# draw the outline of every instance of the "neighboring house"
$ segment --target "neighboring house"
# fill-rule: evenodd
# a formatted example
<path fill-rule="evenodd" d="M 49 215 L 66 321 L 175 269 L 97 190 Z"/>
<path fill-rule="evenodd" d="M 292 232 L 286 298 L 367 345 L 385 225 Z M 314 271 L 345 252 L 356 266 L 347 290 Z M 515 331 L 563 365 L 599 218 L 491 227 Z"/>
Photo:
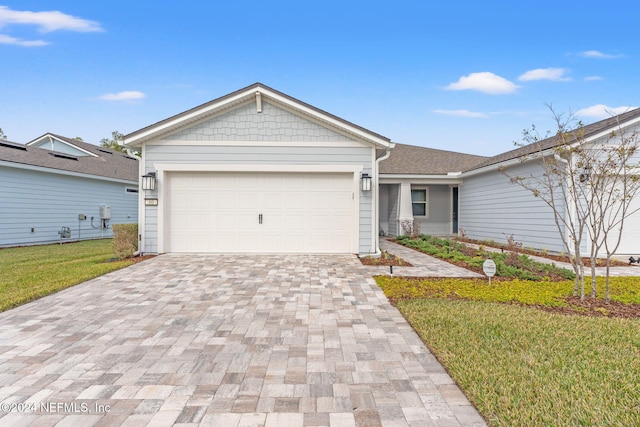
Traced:
<path fill-rule="evenodd" d="M 124 145 L 142 149 L 141 174 L 155 173 L 157 184 L 156 190 L 147 190 L 140 196 L 142 251 L 152 253 L 175 252 L 336 253 L 374 254 L 378 249 L 377 187 L 378 183 L 377 164 L 394 145 L 389 139 L 258 83 L 126 135 Z"/>
<path fill-rule="evenodd" d="M 125 154 L 73 139 L 48 133 L 26 144 L 20 144 L 0 139 L 0 233 L 0 246 L 4 247 L 89 239 L 112 236 L 111 225 L 119 223 L 136 223 L 138 218 L 138 160 Z"/>
<path fill-rule="evenodd" d="M 464 234 L 472 238 L 506 242 L 510 236 L 527 246 L 558 252 L 563 250 L 550 210 L 528 192 L 513 184 L 498 168 L 505 166 L 519 168 L 520 173 L 536 170 L 535 163 L 520 163 L 519 158 L 531 152 L 532 146 L 512 151 L 491 158 L 394 143 L 384 137 L 261 84 L 257 83 L 126 135 L 124 145 L 142 150 L 139 175 L 154 176 L 155 188 L 140 193 L 140 219 L 141 251 L 150 253 L 183 252 L 379 253 L 379 236 L 405 234 L 414 228 L 425 234 L 438 235 Z M 599 142 L 620 123 L 634 127 L 640 118 L 640 109 L 584 127 L 588 141 Z M 620 252 L 636 252 L 635 242 L 640 239 L 640 220 L 637 227 L 629 222 L 629 231 Z M 548 149 L 556 143 L 551 139 L 542 142 Z"/>

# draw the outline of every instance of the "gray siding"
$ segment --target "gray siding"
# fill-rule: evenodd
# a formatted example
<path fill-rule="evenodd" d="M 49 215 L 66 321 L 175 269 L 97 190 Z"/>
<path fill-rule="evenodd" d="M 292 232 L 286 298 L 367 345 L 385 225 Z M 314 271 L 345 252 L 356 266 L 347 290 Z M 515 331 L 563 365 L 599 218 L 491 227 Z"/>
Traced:
<path fill-rule="evenodd" d="M 138 194 L 125 192 L 126 187 L 133 188 L 137 186 L 95 179 L 0 166 L 0 246 L 10 246 L 51 243 L 60 241 L 59 230 L 64 226 L 71 227 L 71 239 L 64 240 L 73 240 L 112 237 L 112 229 L 91 228 L 91 217 L 94 217 L 93 226 L 100 226 L 100 205 L 107 205 L 111 207 L 111 220 L 108 224 L 137 223 L 138 203 Z M 87 220 L 78 222 L 78 214 L 87 215 Z"/>
<path fill-rule="evenodd" d="M 227 164 L 286 164 L 309 165 L 364 165 L 363 172 L 372 174 L 372 150 L 371 146 L 353 147 L 333 147 L 265 146 L 187 145 L 147 145 L 145 149 L 145 165 L 146 171 L 152 171 L 156 169 L 155 163 L 193 163 L 204 164 L 208 163 Z M 360 204 L 359 208 L 360 226 L 360 253 L 371 253 L 376 249 L 371 247 L 372 219 L 372 192 L 366 193 L 360 192 Z M 145 252 L 157 252 L 158 229 L 157 224 L 157 207 L 146 207 Z"/>
<path fill-rule="evenodd" d="M 427 218 L 421 217 L 415 217 L 414 221 L 420 223 L 420 232 L 427 235 L 438 236 L 449 235 L 451 226 L 450 220 L 451 218 L 451 199 L 450 195 L 451 191 L 448 186 L 434 185 L 428 185 L 428 192 L 429 196 L 428 203 L 428 208 L 429 214 Z M 421 186 L 417 186 L 419 189 Z"/>
<path fill-rule="evenodd" d="M 459 231 L 470 238 L 507 243 L 507 236 L 513 235 L 514 239 L 525 246 L 557 252 L 566 251 L 562 243 L 560 234 L 555 224 L 552 210 L 542 201 L 518 185 L 510 183 L 509 178 L 497 170 L 464 178 L 464 183 L 459 190 Z M 512 175 L 526 176 L 540 172 L 539 168 L 534 162 L 513 166 L 508 169 L 508 173 Z"/>
<path fill-rule="evenodd" d="M 325 142 L 347 141 L 352 139 L 324 127 L 263 101 L 261 114 L 256 112 L 256 103 L 252 101 L 242 106 L 208 120 L 182 130 L 163 139 L 167 140 L 208 141 L 309 141 Z"/>

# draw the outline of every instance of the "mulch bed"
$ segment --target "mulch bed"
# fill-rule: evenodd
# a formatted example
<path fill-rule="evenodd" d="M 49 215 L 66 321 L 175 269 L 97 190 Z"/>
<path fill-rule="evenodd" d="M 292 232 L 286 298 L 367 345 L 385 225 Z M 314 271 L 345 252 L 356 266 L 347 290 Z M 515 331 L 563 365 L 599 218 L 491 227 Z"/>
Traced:
<path fill-rule="evenodd" d="M 540 252 L 540 251 L 529 250 L 521 247 L 508 247 L 507 245 L 493 244 L 489 245 L 488 243 L 466 238 L 458 237 L 454 239 L 463 242 L 470 243 L 478 245 L 500 249 L 507 251 L 536 256 L 549 259 L 557 262 L 570 263 L 571 261 L 569 257 L 565 255 L 563 256 Z M 628 266 L 629 262 L 624 262 L 612 259 L 610 262 L 610 267 L 619 266 Z M 606 267 L 606 259 L 596 259 L 596 267 Z M 583 264 L 586 268 L 591 266 L 591 259 L 586 256 L 583 260 Z"/>
<path fill-rule="evenodd" d="M 412 267 L 412 264 L 405 261 L 401 258 L 394 255 L 386 251 L 382 251 L 382 255 L 379 257 L 374 257 L 368 256 L 359 258 L 363 265 L 374 266 L 399 266 Z"/>
<path fill-rule="evenodd" d="M 152 254 L 149 255 L 137 256 L 129 258 L 127 259 L 133 261 L 134 264 L 153 258 L 158 255 Z M 108 261 L 109 262 L 116 262 L 121 260 L 117 258 L 113 258 Z"/>
<path fill-rule="evenodd" d="M 569 315 L 576 315 L 596 317 L 609 317 L 635 319 L 640 318 L 640 304 L 626 304 L 621 302 L 615 301 L 606 302 L 604 299 L 598 298 L 587 297 L 583 300 L 576 296 L 566 297 L 565 300 L 568 305 L 559 307 L 535 306 L 537 308 L 548 312 Z"/>

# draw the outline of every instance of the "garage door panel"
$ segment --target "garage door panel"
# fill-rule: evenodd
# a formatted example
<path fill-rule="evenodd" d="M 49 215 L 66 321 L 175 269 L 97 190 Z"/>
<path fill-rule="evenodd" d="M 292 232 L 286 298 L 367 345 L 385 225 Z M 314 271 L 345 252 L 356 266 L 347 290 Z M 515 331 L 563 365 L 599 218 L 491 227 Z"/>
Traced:
<path fill-rule="evenodd" d="M 322 253 L 351 252 L 354 240 L 353 218 L 354 214 L 353 185 L 353 174 L 287 173 L 197 172 L 168 173 L 167 181 L 168 203 L 165 223 L 166 249 L 171 252 L 293 252 Z M 261 213 L 263 224 L 258 224 Z"/>

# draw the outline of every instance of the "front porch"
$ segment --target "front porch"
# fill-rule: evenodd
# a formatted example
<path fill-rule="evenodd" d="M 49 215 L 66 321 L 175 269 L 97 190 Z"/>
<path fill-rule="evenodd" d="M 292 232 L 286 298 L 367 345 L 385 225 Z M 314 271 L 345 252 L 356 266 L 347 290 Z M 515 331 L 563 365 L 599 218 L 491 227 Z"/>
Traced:
<path fill-rule="evenodd" d="M 394 180 L 385 179 L 379 186 L 379 229 L 382 236 L 394 236 L 408 234 L 414 231 L 435 236 L 446 236 L 458 233 L 458 183 L 438 184 L 416 181 L 387 182 Z"/>

